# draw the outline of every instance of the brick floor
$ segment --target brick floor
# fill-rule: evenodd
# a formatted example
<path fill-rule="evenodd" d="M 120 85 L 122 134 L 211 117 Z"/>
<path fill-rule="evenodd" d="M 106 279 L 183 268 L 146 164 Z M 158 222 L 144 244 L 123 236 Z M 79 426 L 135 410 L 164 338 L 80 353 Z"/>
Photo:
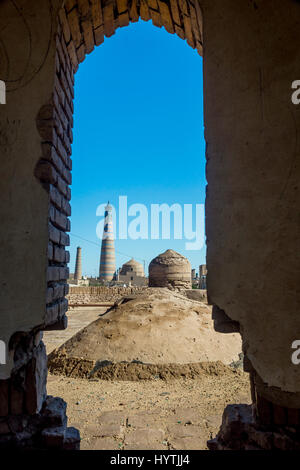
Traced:
<path fill-rule="evenodd" d="M 179 450 L 195 450 L 206 449 L 206 443 L 212 434 L 216 432 L 220 422 L 220 416 L 211 416 L 209 420 L 201 420 L 197 417 L 192 409 L 180 409 L 171 416 L 162 417 L 156 410 L 152 413 L 140 412 L 133 414 L 120 411 L 108 411 L 104 412 L 95 418 L 95 422 L 88 425 L 85 429 L 85 439 L 82 440 L 81 449 L 91 449 L 103 450 L 108 449 L 112 450 L 116 449 L 123 450 L 166 450 L 170 449 Z"/>

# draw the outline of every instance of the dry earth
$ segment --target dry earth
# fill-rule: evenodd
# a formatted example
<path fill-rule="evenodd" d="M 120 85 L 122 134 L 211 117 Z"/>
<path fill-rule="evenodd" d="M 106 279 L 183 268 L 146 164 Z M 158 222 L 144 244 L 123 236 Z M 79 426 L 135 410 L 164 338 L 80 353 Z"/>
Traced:
<path fill-rule="evenodd" d="M 132 382 L 120 381 L 75 379 L 66 377 L 49 375 L 48 384 L 48 393 L 55 396 L 61 396 L 68 404 L 69 425 L 77 427 L 81 434 L 81 449 L 132 449 L 136 450 L 141 449 L 206 449 L 206 441 L 216 435 L 220 426 L 224 407 L 231 403 L 250 403 L 249 375 L 239 370 L 220 375 L 205 375 L 192 379 L 176 379 L 169 381 L 159 380 Z"/>
<path fill-rule="evenodd" d="M 224 335 L 214 332 L 209 308 L 200 302 L 191 302 L 178 294 L 163 293 L 154 300 L 149 298 L 146 309 L 144 300 L 131 301 L 121 305 L 110 314 L 103 315 L 105 309 L 85 307 L 68 311 L 69 325 L 67 330 L 59 332 L 47 332 L 44 337 L 48 353 L 67 343 L 74 352 L 78 346 L 77 339 L 84 338 L 79 356 L 87 352 L 95 355 L 95 345 L 99 349 L 94 358 L 98 357 L 102 347 L 97 341 L 97 336 L 107 333 L 104 341 L 108 342 L 108 351 L 117 351 L 117 345 L 122 346 L 118 359 L 124 359 L 124 353 L 130 354 L 131 337 L 127 346 L 122 344 L 124 333 L 119 327 L 127 323 L 135 341 L 140 343 L 142 354 L 148 353 L 145 344 L 150 336 L 140 335 L 140 340 L 135 333 L 132 325 L 137 321 L 152 333 L 160 330 L 177 332 L 177 340 L 173 343 L 174 348 L 170 350 L 171 341 L 162 342 L 161 331 L 156 340 L 149 343 L 153 354 L 159 359 L 159 344 L 167 358 L 172 356 L 177 347 L 177 357 L 182 353 L 186 354 L 185 359 L 189 362 L 195 341 L 192 348 L 187 338 L 197 335 L 199 359 L 205 360 L 198 367 L 197 373 L 186 374 L 190 364 L 177 364 L 182 370 L 172 376 L 161 358 L 165 373 L 156 375 L 152 369 L 148 369 L 148 380 L 133 380 L 141 374 L 137 372 L 139 364 L 128 365 L 133 368 L 131 377 L 128 370 L 121 374 L 122 380 L 115 379 L 116 370 L 109 375 L 109 367 L 104 367 L 110 380 L 103 380 L 96 374 L 92 379 L 80 378 L 75 370 L 75 377 L 48 374 L 48 394 L 64 398 L 68 405 L 69 426 L 74 426 L 81 431 L 81 449 L 175 449 L 206 449 L 206 441 L 217 434 L 225 405 L 232 403 L 250 403 L 250 391 L 248 375 L 241 371 L 217 362 L 224 355 L 227 363 L 232 359 L 236 358 L 240 349 L 240 338 L 236 335 Z M 82 330 L 92 332 L 93 342 L 89 345 Z M 185 337 L 186 348 L 185 353 L 180 347 L 180 334 Z M 157 327 L 149 328 L 149 319 L 156 317 Z M 93 334 L 95 323 L 104 326 L 98 329 L 98 335 Z M 163 306 L 166 310 L 165 319 L 161 314 Z M 192 315 L 186 312 L 192 306 Z M 104 321 L 105 317 L 111 320 L 108 324 Z M 190 329 L 189 320 L 195 327 Z M 128 366 L 118 363 L 119 368 Z M 200 328 L 201 334 L 197 333 L 196 328 Z M 175 294 L 177 309 L 174 303 Z M 208 359 L 213 362 L 204 362 Z"/>
<path fill-rule="evenodd" d="M 205 303 L 189 299 L 180 293 L 160 288 L 153 288 L 111 309 L 74 335 L 49 355 L 49 371 L 74 377 L 90 377 L 137 380 L 142 378 L 165 377 L 172 375 L 179 378 L 183 375 L 191 378 L 202 373 L 202 364 L 213 363 L 211 367 L 221 369 L 227 364 L 238 361 L 241 350 L 241 337 L 238 333 L 220 334 L 214 330 L 210 307 Z"/>

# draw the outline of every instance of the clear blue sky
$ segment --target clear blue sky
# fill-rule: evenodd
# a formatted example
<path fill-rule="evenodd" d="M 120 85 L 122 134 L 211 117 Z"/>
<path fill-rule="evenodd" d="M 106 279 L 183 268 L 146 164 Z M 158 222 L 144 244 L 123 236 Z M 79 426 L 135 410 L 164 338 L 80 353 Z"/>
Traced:
<path fill-rule="evenodd" d="M 203 204 L 205 199 L 205 148 L 203 122 L 202 59 L 186 42 L 162 29 L 153 26 L 151 22 L 141 21 L 119 29 L 114 36 L 105 39 L 104 43 L 93 51 L 80 66 L 75 79 L 73 166 L 70 266 L 70 272 L 74 271 L 76 247 L 82 246 L 83 274 L 98 275 L 101 242 L 96 235 L 96 227 L 100 219 L 96 214 L 97 206 L 108 200 L 118 208 L 118 196 L 128 196 L 128 204 L 139 203 L 144 204 L 150 209 L 150 203 Z M 198 270 L 199 264 L 205 263 L 205 246 L 199 251 L 185 250 L 186 240 L 116 240 L 116 250 L 128 256 L 117 253 L 117 268 L 131 257 L 146 261 L 146 269 L 151 259 L 171 247 L 189 258 L 192 266 Z M 74 236 L 76 235 L 99 244 L 99 247 Z"/>

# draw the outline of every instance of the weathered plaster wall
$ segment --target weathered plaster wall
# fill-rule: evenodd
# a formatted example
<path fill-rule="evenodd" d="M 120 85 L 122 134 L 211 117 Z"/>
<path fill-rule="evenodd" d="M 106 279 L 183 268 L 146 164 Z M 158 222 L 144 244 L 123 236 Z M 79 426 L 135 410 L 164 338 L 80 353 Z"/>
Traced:
<path fill-rule="evenodd" d="M 264 391 L 266 397 L 280 402 L 283 406 L 300 407 L 300 366 L 291 364 L 292 342 L 300 338 L 299 259 L 299 205 L 300 106 L 296 107 L 291 101 L 291 83 L 300 77 L 299 48 L 300 5 L 297 1 L 263 0 L 250 1 L 220 0 L 202 0 L 204 23 L 204 77 L 205 135 L 207 146 L 207 177 L 208 185 L 206 205 L 208 292 L 210 302 L 224 310 L 229 317 L 240 323 L 246 354 L 258 374 L 267 385 L 291 392 L 298 392 L 297 396 L 276 397 L 270 389 Z"/>
<path fill-rule="evenodd" d="M 49 195 L 34 175 L 35 166 L 41 154 L 41 139 L 36 126 L 36 117 L 41 106 L 51 98 L 52 89 L 55 51 L 54 35 L 52 30 L 55 19 L 55 10 L 49 8 L 50 3 L 45 0 L 37 2 L 33 0 L 21 1 L 16 3 L 5 0 L 0 4 L 0 79 L 6 81 L 7 91 L 7 104 L 0 107 L 0 141 L 1 167 L 0 192 L 1 196 L 0 213 L 0 274 L 1 278 L 0 301 L 0 337 L 7 345 L 12 335 L 18 331 L 27 331 L 44 322 L 46 291 Z M 0 365 L 0 378 L 8 378 L 12 364 L 11 354 L 7 365 Z M 56 2 L 52 2 L 53 9 Z"/>

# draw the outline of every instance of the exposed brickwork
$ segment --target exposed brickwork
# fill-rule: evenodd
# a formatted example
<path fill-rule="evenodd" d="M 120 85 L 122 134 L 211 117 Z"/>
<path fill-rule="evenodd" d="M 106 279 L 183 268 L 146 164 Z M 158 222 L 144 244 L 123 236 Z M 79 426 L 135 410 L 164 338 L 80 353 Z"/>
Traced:
<path fill-rule="evenodd" d="M 68 302 L 65 297 L 68 292 L 67 280 L 69 276 L 69 271 L 67 265 L 70 259 L 69 252 L 65 250 L 69 243 L 70 222 L 68 218 L 71 214 L 71 207 L 69 201 L 71 196 L 70 185 L 72 181 L 71 171 L 72 167 L 71 153 L 73 117 L 74 79 L 74 68 L 67 45 L 66 38 L 70 43 L 70 33 L 67 23 L 64 23 L 65 17 L 62 10 L 59 15 L 56 39 L 57 54 L 56 52 L 54 86 L 51 101 L 41 108 L 37 117 L 36 124 L 42 140 L 41 144 L 42 156 L 35 169 L 35 174 L 45 186 L 49 193 L 49 211 L 48 218 L 49 228 L 48 261 L 45 322 L 43 329 L 54 328 L 56 324 L 58 329 L 67 324 L 65 315 L 68 308 Z"/>
<path fill-rule="evenodd" d="M 40 333 L 20 334 L 11 340 L 15 343 L 15 350 L 14 357 L 15 367 L 9 379 L 0 381 L 0 448 L 15 447 L 46 448 L 52 446 L 68 449 L 77 449 L 79 445 L 79 433 L 72 428 L 67 428 L 66 403 L 60 398 L 47 397 L 46 389 L 47 369 L 47 357 L 45 347 Z M 47 433 L 43 433 L 45 428 L 50 433 L 59 426 L 60 428 L 60 440 L 53 442 Z"/>
<path fill-rule="evenodd" d="M 47 359 L 45 347 L 41 339 L 40 333 L 32 334 L 15 335 L 17 336 L 11 340 L 16 343 L 14 350 L 14 359 L 15 367 L 9 379 L 0 381 L 0 418 L 24 414 L 34 414 L 39 412 L 41 408 L 46 395 Z M 11 344 L 12 348 L 15 345 Z"/>
<path fill-rule="evenodd" d="M 57 50 L 55 60 L 54 83 L 52 97 L 40 110 L 36 119 L 37 128 L 41 137 L 41 157 L 35 169 L 35 175 L 44 185 L 49 193 L 49 212 L 48 217 L 49 229 L 47 286 L 46 295 L 46 311 L 43 329 L 54 328 L 55 324 L 59 328 L 66 323 L 65 316 L 68 306 L 66 299 L 67 287 L 69 254 L 66 248 L 69 244 L 70 222 L 68 218 L 71 214 L 70 200 L 71 196 L 70 185 L 72 181 L 71 172 L 72 168 L 71 153 L 73 118 L 74 74 L 86 55 L 104 41 L 104 36 L 110 37 L 117 28 L 139 20 L 140 17 L 146 21 L 150 19 L 158 27 L 164 26 L 167 31 L 178 34 L 181 38 L 186 39 L 189 45 L 202 53 L 202 17 L 199 5 L 188 0 L 172 0 L 168 1 L 156 0 L 91 0 L 67 0 L 58 15 L 58 23 L 55 41 Z"/>
<path fill-rule="evenodd" d="M 126 26 L 131 22 L 136 22 L 140 18 L 146 21 L 151 20 L 156 27 L 163 27 L 172 34 L 177 34 L 181 39 L 186 39 L 188 44 L 202 54 L 202 14 L 198 2 L 189 0 L 105 0 L 67 0 L 59 15 L 62 27 L 65 44 L 75 70 L 77 70 L 78 64 L 84 60 L 85 55 L 93 51 L 94 47 L 102 43 L 105 37 L 111 37 L 117 28 Z"/>
<path fill-rule="evenodd" d="M 49 395 L 44 401 L 42 406 L 39 412 L 35 413 L 25 410 L 17 414 L 0 417 L 0 449 L 15 448 L 46 449 L 53 447 L 68 450 L 79 450 L 80 440 L 79 432 L 75 429 L 71 427 L 67 428 L 66 403 L 60 398 L 55 398 Z"/>
<path fill-rule="evenodd" d="M 168 1 L 154 0 L 67 0 L 59 13 L 56 41 L 55 75 L 52 99 L 41 108 L 36 119 L 37 127 L 41 137 L 42 156 L 35 169 L 35 174 L 46 187 L 50 195 L 49 214 L 49 232 L 48 255 L 49 264 L 47 275 L 46 308 L 44 328 L 60 327 L 66 323 L 65 316 L 68 306 L 65 296 L 67 292 L 67 286 L 69 254 L 66 248 L 69 244 L 70 221 L 71 209 L 69 201 L 71 197 L 70 185 L 72 181 L 71 172 L 72 168 L 71 153 L 73 119 L 74 73 L 87 54 L 104 41 L 104 36 L 110 37 L 118 27 L 125 26 L 141 18 L 146 21 L 152 19 L 153 24 L 159 27 L 164 26 L 167 31 L 187 40 L 188 44 L 202 53 L 202 15 L 198 3 L 185 0 L 172 0 Z"/>
<path fill-rule="evenodd" d="M 300 450 L 300 426 L 289 426 L 283 427 L 275 423 L 267 425 L 262 425 L 255 419 L 252 407 L 252 405 L 228 405 L 224 411 L 221 428 L 216 438 L 207 442 L 210 450 Z"/>
<path fill-rule="evenodd" d="M 110 287 L 98 286 L 96 287 L 70 287 L 69 289 L 68 300 L 70 305 L 87 304 L 95 304 L 103 302 L 115 302 L 119 300 L 123 297 L 133 295 L 144 291 L 148 287 Z"/>
<path fill-rule="evenodd" d="M 68 292 L 67 280 L 69 276 L 68 264 L 70 257 L 66 248 L 69 244 L 70 222 L 68 218 L 71 214 L 70 200 L 71 196 L 70 185 L 72 181 L 71 173 L 72 167 L 71 152 L 73 120 L 74 76 L 80 62 L 98 45 L 104 41 L 104 36 L 110 37 L 117 28 L 142 19 L 146 21 L 152 19 L 153 24 L 159 27 L 164 26 L 167 31 L 177 34 L 202 54 L 202 17 L 199 7 L 186 0 L 172 0 L 168 2 L 158 0 L 90 0 L 67 0 L 59 13 L 56 37 L 56 49 L 53 93 L 50 101 L 42 106 L 35 121 L 41 138 L 41 157 L 35 169 L 35 174 L 49 193 L 49 203 L 48 224 L 49 228 L 47 284 L 45 299 L 46 308 L 44 324 L 39 329 L 49 330 L 66 328 L 68 303 L 66 296 Z M 5 399 L 1 405 L 3 414 L 35 413 L 42 404 L 45 397 L 45 379 L 41 371 L 47 371 L 46 364 L 42 366 L 39 362 L 44 358 L 41 354 L 29 359 L 27 364 L 17 371 L 18 382 L 15 387 L 11 380 L 0 383 L 0 393 Z M 75 431 L 70 431 L 67 439 L 62 426 L 43 430 L 43 438 L 48 446 L 61 447 L 64 441 L 69 440 L 71 448 Z M 113 297 L 108 298 L 102 291 L 100 297 L 106 297 L 108 301 L 115 301 L 124 295 L 133 293 L 132 289 L 128 292 L 113 292 Z M 13 403 L 13 409 L 9 408 L 9 403 Z"/>
<path fill-rule="evenodd" d="M 74 448 L 79 447 L 79 433 L 75 430 L 66 428 L 66 418 L 64 406 L 64 423 L 51 423 L 44 415 L 46 394 L 47 358 L 44 345 L 37 330 L 62 329 L 68 327 L 66 314 L 68 307 L 67 299 L 69 270 L 67 264 L 70 258 L 66 248 L 69 244 L 70 222 L 68 218 L 71 214 L 70 200 L 71 196 L 70 185 L 72 181 L 71 172 L 72 167 L 71 154 L 73 115 L 74 81 L 74 70 L 64 37 L 67 35 L 66 25 L 62 26 L 59 19 L 55 40 L 57 48 L 54 75 L 54 85 L 51 99 L 41 107 L 36 118 L 36 125 L 41 138 L 41 157 L 35 169 L 35 175 L 43 184 L 49 195 L 48 224 L 49 228 L 47 282 L 45 293 L 45 312 L 44 323 L 36 327 L 36 331 L 26 334 L 17 334 L 11 339 L 10 349 L 14 351 L 14 368 L 11 376 L 8 380 L 0 381 L 0 446 L 10 446 Z"/>
<path fill-rule="evenodd" d="M 257 422 L 267 426 L 278 426 L 285 427 L 296 426 L 300 429 L 300 410 L 293 405 L 293 400 L 290 401 L 290 406 L 289 408 L 276 403 L 276 397 L 274 394 L 273 402 L 264 396 L 264 388 L 267 388 L 269 394 L 272 389 L 264 384 L 262 388 L 262 381 L 253 369 L 250 374 L 250 379 L 252 391 L 252 397 L 254 405 L 253 409 Z"/>

